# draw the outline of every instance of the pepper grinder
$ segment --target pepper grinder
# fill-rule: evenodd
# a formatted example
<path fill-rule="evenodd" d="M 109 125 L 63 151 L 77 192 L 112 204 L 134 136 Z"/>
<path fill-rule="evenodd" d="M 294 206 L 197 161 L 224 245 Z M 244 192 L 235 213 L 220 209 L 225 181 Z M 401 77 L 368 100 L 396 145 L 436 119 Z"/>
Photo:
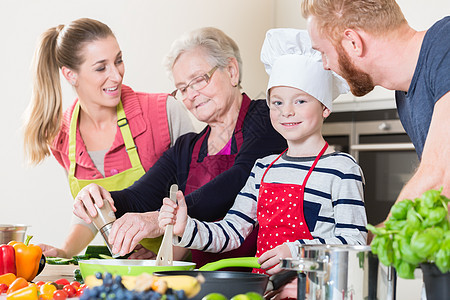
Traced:
<path fill-rule="evenodd" d="M 103 205 L 100 209 L 95 203 L 94 206 L 97 211 L 96 217 L 90 217 L 95 226 L 101 234 L 113 258 L 116 258 L 120 256 L 119 254 L 112 254 L 112 245 L 109 244 L 108 240 L 109 234 L 113 224 L 116 219 L 116 217 L 112 209 L 110 204 L 108 200 L 103 200 Z"/>

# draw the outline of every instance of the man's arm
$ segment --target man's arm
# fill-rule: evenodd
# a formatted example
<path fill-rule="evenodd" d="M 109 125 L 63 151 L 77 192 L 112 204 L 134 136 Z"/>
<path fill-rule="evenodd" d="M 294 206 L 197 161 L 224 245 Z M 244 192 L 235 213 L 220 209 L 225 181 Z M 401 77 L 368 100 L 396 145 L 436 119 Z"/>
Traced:
<path fill-rule="evenodd" d="M 450 92 L 448 92 L 436 102 L 432 118 L 424 148 L 421 161 L 414 175 L 402 189 L 396 201 L 396 203 L 404 199 L 414 199 L 421 196 L 424 192 L 430 189 L 439 189 L 443 187 L 442 194 L 450 198 Z M 373 233 L 369 231 L 368 238 L 368 244 L 370 244 L 373 238 Z M 390 212 L 385 221 L 377 225 L 377 227 L 384 226 L 384 222 L 390 217 Z"/>
<path fill-rule="evenodd" d="M 448 92 L 436 102 L 432 118 L 424 148 L 421 161 L 418 168 L 413 176 L 403 188 L 396 201 L 397 202 L 407 198 L 412 200 L 417 197 L 421 196 L 426 190 L 433 189 L 439 189 L 443 186 L 443 194 L 450 198 L 450 92 Z"/>

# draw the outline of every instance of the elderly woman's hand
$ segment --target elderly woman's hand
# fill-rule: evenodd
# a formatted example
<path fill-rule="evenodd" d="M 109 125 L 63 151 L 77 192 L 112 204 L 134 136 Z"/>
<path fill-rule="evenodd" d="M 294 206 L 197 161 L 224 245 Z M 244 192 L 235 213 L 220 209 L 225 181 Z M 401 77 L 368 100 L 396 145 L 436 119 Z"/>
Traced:
<path fill-rule="evenodd" d="M 119 253 L 123 256 L 132 251 L 143 238 L 153 238 L 161 236 L 163 232 L 158 225 L 158 211 L 151 211 L 153 212 L 139 213 L 127 213 L 115 221 L 111 229 L 109 236 L 109 243 L 113 245 L 112 250 L 113 254 Z"/>
<path fill-rule="evenodd" d="M 114 205 L 114 202 L 109 192 L 104 188 L 94 183 L 88 185 L 81 189 L 77 196 L 75 197 L 73 213 L 82 219 L 87 223 L 91 223 L 91 220 L 89 216 L 95 217 L 97 215 L 97 211 L 94 206 L 94 202 L 100 209 L 103 205 L 103 200 L 108 200 L 114 212 L 117 210 Z"/>
<path fill-rule="evenodd" d="M 128 258 L 129 259 L 154 259 L 158 256 L 155 253 L 150 250 L 147 249 L 140 244 L 137 244 L 133 252 Z"/>
<path fill-rule="evenodd" d="M 173 232 L 176 235 L 182 237 L 187 223 L 187 207 L 184 196 L 182 191 L 178 191 L 176 197 L 177 195 L 177 204 L 168 198 L 164 198 L 163 202 L 163 206 L 161 207 L 158 219 L 160 228 L 164 229 L 167 225 L 172 224 L 174 225 Z"/>

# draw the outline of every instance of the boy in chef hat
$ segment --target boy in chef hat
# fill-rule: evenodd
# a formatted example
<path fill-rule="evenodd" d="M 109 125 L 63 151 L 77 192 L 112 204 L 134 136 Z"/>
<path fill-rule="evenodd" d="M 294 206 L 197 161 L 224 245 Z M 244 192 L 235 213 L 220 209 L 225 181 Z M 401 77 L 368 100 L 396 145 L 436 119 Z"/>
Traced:
<path fill-rule="evenodd" d="M 254 228 L 258 228 L 257 255 L 262 269 L 269 274 L 278 272 L 280 258 L 297 257 L 299 244 L 366 244 L 367 232 L 365 227 L 367 223 L 363 198 L 363 175 L 354 158 L 347 153 L 337 152 L 329 148 L 321 133 L 323 121 L 331 112 L 332 102 L 339 94 L 348 92 L 348 86 L 344 80 L 331 71 L 324 70 L 320 53 L 312 49 L 307 31 L 292 29 L 273 29 L 268 31 L 262 48 L 261 59 L 270 77 L 267 92 L 267 98 L 272 125 L 287 140 L 288 148 L 282 154 L 268 156 L 257 160 L 246 184 L 237 197 L 233 206 L 223 220 L 209 223 L 198 221 L 187 216 L 186 206 L 181 192 L 177 193 L 178 205 L 166 198 L 160 211 L 159 222 L 162 229 L 168 224 L 174 224 L 174 232 L 179 238 L 174 239 L 174 245 L 212 252 L 223 252 L 238 248 Z"/>

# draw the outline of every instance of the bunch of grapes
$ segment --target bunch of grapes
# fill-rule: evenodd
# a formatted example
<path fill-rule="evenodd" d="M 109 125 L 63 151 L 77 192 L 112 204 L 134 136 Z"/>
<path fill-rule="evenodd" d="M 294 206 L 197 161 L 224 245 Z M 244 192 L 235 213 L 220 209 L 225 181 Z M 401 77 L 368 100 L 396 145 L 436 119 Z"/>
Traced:
<path fill-rule="evenodd" d="M 144 299 L 153 300 L 186 300 L 187 298 L 183 290 L 173 290 L 169 288 L 166 290 L 165 294 L 161 294 L 153 290 L 143 291 L 135 291 L 126 289 L 122 282 L 122 277 L 120 276 L 113 277 L 111 273 L 107 273 L 103 274 L 99 272 L 95 274 L 97 279 L 103 279 L 103 285 L 85 289 L 83 294 L 80 298 L 80 300 L 99 300 L 97 299 L 116 300 L 120 299 L 129 300 L 140 300 Z"/>

